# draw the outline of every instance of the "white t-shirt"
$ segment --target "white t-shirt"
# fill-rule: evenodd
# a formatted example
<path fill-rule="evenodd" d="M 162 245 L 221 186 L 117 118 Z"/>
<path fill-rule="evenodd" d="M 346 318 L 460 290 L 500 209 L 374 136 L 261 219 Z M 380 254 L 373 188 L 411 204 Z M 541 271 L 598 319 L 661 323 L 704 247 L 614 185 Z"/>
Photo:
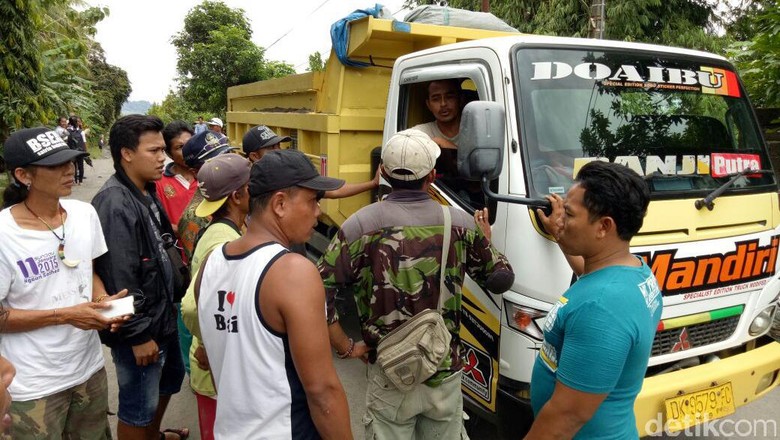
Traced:
<path fill-rule="evenodd" d="M 74 268 L 66 267 L 57 256 L 59 241 L 49 230 L 41 231 L 23 229 L 15 222 L 9 208 L 0 212 L 0 301 L 5 308 L 28 310 L 40 310 L 59 309 L 90 301 L 92 297 L 93 259 L 105 253 L 107 249 L 97 213 L 91 205 L 80 201 L 62 199 L 61 205 L 67 213 L 65 224 L 65 255 L 67 259 L 79 259 L 81 264 Z M 3 334 L 0 352 L 16 367 L 16 375 L 9 389 L 14 401 L 27 401 L 41 398 L 83 383 L 104 366 L 104 361 L 98 333 L 93 330 L 86 331 L 64 324 L 24 332 Z M 58 235 L 62 236 L 62 228 L 54 228 Z"/>
<path fill-rule="evenodd" d="M 431 122 L 420 124 L 412 128 L 423 132 L 431 138 L 439 137 L 447 140 L 451 142 L 457 146 L 459 143 L 459 133 L 452 137 L 446 136 L 438 127 L 436 121 L 431 121 Z"/>

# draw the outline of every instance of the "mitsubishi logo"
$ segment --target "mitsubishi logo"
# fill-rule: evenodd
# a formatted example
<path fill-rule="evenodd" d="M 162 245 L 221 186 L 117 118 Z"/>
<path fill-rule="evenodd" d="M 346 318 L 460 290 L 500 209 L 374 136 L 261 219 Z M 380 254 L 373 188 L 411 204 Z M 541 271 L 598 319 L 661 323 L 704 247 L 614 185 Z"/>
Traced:
<path fill-rule="evenodd" d="M 686 327 L 684 327 L 678 336 L 678 340 L 675 344 L 671 350 L 672 353 L 689 349 L 691 348 L 691 344 L 689 340 L 689 335 Z"/>
<path fill-rule="evenodd" d="M 469 349 L 467 353 L 466 360 L 463 370 L 463 374 L 470 375 L 473 377 L 476 382 L 485 387 L 488 386 L 487 382 L 479 368 L 477 368 L 479 361 L 476 355 L 473 350 Z"/>

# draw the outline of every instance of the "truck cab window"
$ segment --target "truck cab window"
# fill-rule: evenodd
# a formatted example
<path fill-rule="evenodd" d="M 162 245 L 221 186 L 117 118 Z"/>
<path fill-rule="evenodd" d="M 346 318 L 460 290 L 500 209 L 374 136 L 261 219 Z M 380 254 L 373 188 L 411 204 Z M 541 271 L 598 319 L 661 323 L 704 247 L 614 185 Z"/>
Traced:
<path fill-rule="evenodd" d="M 460 117 L 463 107 L 469 102 L 480 99 L 480 94 L 473 82 L 467 78 L 443 78 L 409 85 L 407 91 L 406 128 L 415 128 L 428 134 L 441 148 L 441 154 L 436 163 L 437 185 L 460 203 L 465 210 L 472 211 L 487 206 L 480 182 L 472 182 L 459 178 L 457 167 L 457 147 L 459 139 Z"/>

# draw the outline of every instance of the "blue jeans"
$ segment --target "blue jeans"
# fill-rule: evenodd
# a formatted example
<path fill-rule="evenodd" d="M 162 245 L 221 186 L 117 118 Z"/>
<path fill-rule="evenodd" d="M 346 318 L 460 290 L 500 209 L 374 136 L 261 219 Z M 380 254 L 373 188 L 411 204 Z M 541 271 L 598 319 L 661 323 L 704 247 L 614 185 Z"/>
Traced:
<path fill-rule="evenodd" d="M 159 354 L 158 362 L 147 366 L 137 366 L 132 346 L 123 344 L 110 348 L 116 369 L 119 389 L 119 400 L 118 419 L 127 425 L 137 427 L 149 426 L 153 421 L 157 410 L 160 395 L 169 396 L 179 392 L 185 373 L 177 335 L 164 342 L 158 342 Z"/>

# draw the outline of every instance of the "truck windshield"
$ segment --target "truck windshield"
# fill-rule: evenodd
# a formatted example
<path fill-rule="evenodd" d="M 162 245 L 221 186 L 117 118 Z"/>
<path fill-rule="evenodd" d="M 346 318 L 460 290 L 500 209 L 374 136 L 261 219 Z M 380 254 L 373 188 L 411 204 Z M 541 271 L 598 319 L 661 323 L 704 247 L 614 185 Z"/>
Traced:
<path fill-rule="evenodd" d="M 532 196 L 566 192 L 580 167 L 591 160 L 608 160 L 624 164 L 646 177 L 655 197 L 684 197 L 699 196 L 717 188 L 735 174 L 750 169 L 770 169 L 769 159 L 751 109 L 732 67 L 728 64 L 705 58 L 663 56 L 655 53 L 577 49 L 521 48 L 516 53 L 517 98 L 519 102 L 526 174 Z M 771 173 L 746 175 L 735 182 L 728 191 L 755 191 L 774 187 L 774 179 Z"/>

